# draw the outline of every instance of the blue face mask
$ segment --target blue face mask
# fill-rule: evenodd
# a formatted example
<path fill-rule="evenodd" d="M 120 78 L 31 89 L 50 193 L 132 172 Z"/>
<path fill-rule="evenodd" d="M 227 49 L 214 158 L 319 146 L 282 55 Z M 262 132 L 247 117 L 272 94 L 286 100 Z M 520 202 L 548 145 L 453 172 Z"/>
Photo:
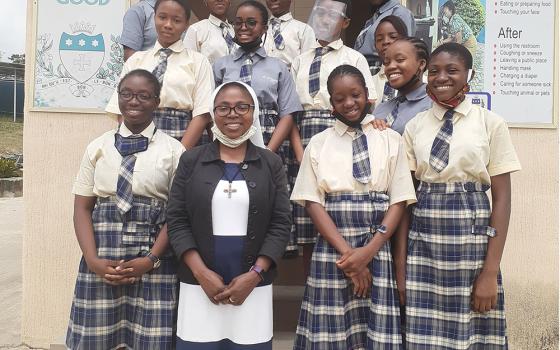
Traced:
<path fill-rule="evenodd" d="M 120 126 L 115 135 L 115 141 L 114 143 L 115 147 L 122 157 L 125 157 L 137 153 L 142 152 L 147 150 L 150 140 L 149 138 L 142 135 L 132 135 L 128 137 L 121 136 L 119 132 Z M 152 136 L 156 133 L 157 128 L 154 128 L 154 132 Z"/>

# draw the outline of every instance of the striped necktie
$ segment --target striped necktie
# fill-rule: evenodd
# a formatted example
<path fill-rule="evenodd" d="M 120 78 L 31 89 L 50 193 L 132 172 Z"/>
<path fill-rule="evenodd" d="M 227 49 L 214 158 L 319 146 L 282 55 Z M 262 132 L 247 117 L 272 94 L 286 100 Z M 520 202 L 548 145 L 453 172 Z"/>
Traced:
<path fill-rule="evenodd" d="M 122 157 L 121 165 L 119 170 L 116 193 L 116 202 L 119 212 L 123 215 L 127 213 L 132 207 L 133 200 L 132 185 L 133 174 L 136 160 L 136 153 L 145 151 L 148 147 L 149 139 L 142 135 L 132 135 L 128 137 L 124 137 L 117 133 L 115 136 L 115 146 Z"/>
<path fill-rule="evenodd" d="M 385 102 L 390 100 L 394 98 L 396 94 L 396 90 L 390 86 L 388 82 L 385 82 L 384 87 L 382 101 L 380 102 Z"/>
<path fill-rule="evenodd" d="M 240 71 L 240 80 L 245 83 L 249 85 L 251 85 L 252 75 L 253 59 L 254 53 L 247 53 L 246 52 L 244 61 Z"/>
<path fill-rule="evenodd" d="M 444 122 L 441 128 L 436 136 L 432 145 L 429 162 L 430 166 L 437 172 L 439 173 L 445 169 L 448 164 L 449 160 L 450 141 L 452 137 L 453 131 L 453 123 L 452 121 L 454 113 L 454 109 L 448 109 L 444 115 Z"/>
<path fill-rule="evenodd" d="M 367 136 L 363 132 L 360 125 L 360 127 L 356 128 L 352 143 L 353 163 L 353 177 L 359 182 L 364 184 L 368 183 L 371 177 L 371 171 L 369 153 L 367 140 Z"/>
<path fill-rule="evenodd" d="M 275 46 L 277 49 L 282 50 L 285 48 L 285 45 L 283 37 L 280 30 L 281 22 L 281 20 L 277 18 L 273 18 L 270 20 Z"/>
<path fill-rule="evenodd" d="M 172 52 L 172 50 L 168 48 L 161 48 L 159 51 L 159 60 L 158 64 L 154 69 L 152 72 L 155 77 L 157 78 L 160 83 L 160 85 L 163 81 L 163 77 L 166 71 L 167 67 L 167 61 L 169 56 Z"/>
<path fill-rule="evenodd" d="M 386 121 L 390 128 L 392 126 L 394 122 L 397 118 L 400 104 L 406 100 L 406 97 L 403 95 L 401 95 L 395 98 L 395 102 L 396 102 L 394 107 L 390 114 L 386 117 Z"/>
<path fill-rule="evenodd" d="M 360 48 L 362 47 L 365 41 L 366 34 L 367 32 L 372 26 L 374 22 L 374 20 L 375 19 L 371 18 L 367 21 L 366 21 L 365 25 L 361 32 L 359 34 L 357 38 L 355 43 L 355 47 L 359 49 Z"/>
<path fill-rule="evenodd" d="M 228 52 L 231 53 L 234 46 L 234 43 L 233 38 L 230 33 L 228 29 L 228 28 L 224 22 L 220 23 L 220 25 L 222 33 L 222 35 L 228 47 Z"/>
<path fill-rule="evenodd" d="M 317 47 L 315 50 L 315 56 L 310 66 L 309 75 L 309 93 L 311 97 L 315 97 L 320 89 L 320 76 L 321 62 L 322 56 L 329 52 L 329 51 L 333 50 L 331 47 L 327 46 L 325 47 Z"/>

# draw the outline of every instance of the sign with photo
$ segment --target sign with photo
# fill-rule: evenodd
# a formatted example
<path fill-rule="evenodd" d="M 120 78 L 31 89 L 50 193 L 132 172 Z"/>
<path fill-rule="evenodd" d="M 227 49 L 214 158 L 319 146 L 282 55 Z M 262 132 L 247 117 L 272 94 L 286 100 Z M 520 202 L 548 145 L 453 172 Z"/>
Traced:
<path fill-rule="evenodd" d="M 37 24 L 33 108 L 66 109 L 90 109 L 94 111 L 103 111 L 117 85 L 123 65 L 123 51 L 118 39 L 122 30 L 122 19 L 127 6 L 127 0 L 38 0 L 36 4 Z"/>

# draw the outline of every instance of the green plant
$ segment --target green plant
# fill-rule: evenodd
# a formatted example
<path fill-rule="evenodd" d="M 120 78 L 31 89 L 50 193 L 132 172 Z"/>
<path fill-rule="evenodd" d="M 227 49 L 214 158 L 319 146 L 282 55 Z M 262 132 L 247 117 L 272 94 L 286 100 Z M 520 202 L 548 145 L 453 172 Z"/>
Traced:
<path fill-rule="evenodd" d="M 456 7 L 456 11 L 465 21 L 469 25 L 472 30 L 475 37 L 477 37 L 481 30 L 485 25 L 486 17 L 484 8 L 479 0 L 453 0 Z"/>
<path fill-rule="evenodd" d="M 20 173 L 16 164 L 16 160 L 6 159 L 0 159 L 0 178 L 4 178 L 17 177 Z"/>

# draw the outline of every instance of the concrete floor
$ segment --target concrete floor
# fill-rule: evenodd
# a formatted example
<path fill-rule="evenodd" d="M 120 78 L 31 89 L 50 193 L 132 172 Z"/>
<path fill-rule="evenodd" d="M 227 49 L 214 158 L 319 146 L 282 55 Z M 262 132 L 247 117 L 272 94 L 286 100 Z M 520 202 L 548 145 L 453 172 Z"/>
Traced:
<path fill-rule="evenodd" d="M 24 208 L 23 197 L 17 198 L 0 198 L 0 287 L 0 311 L 0 350 L 21 350 L 29 348 L 21 344 L 20 335 L 21 330 L 22 278 L 22 251 Z M 290 333 L 280 333 L 275 335 L 273 350 L 292 350 L 294 334 Z M 57 348 L 65 349 L 63 347 L 52 347 Z"/>

